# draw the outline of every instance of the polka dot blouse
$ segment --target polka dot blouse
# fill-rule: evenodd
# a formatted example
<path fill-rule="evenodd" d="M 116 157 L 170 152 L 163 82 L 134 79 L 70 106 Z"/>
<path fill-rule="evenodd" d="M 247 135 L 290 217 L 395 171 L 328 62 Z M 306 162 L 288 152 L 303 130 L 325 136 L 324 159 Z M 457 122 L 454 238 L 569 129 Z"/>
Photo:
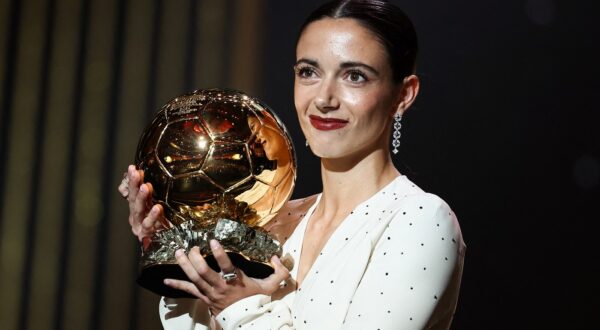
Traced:
<path fill-rule="evenodd" d="M 221 312 L 215 319 L 223 329 L 408 329 L 447 329 L 450 325 L 457 301 L 465 249 L 457 219 L 447 204 L 435 195 L 424 192 L 404 176 L 400 176 L 353 210 L 334 232 L 306 276 L 300 288 L 296 289 L 294 280 L 297 274 L 304 232 L 309 218 L 318 203 L 320 195 L 283 246 L 283 254 L 289 253 L 296 262 L 289 279 L 274 296 L 257 295 L 242 299 Z M 210 329 L 210 318 L 201 300 L 163 299 L 160 305 L 160 315 L 165 329 Z"/>

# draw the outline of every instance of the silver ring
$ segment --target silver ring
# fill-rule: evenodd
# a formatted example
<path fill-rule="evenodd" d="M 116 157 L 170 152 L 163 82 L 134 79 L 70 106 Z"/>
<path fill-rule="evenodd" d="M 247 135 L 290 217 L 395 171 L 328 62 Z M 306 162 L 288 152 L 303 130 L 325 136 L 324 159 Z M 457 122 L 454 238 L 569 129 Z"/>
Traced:
<path fill-rule="evenodd" d="M 238 277 L 236 268 L 234 268 L 231 272 L 225 273 L 221 272 L 221 277 L 227 282 L 234 280 Z"/>

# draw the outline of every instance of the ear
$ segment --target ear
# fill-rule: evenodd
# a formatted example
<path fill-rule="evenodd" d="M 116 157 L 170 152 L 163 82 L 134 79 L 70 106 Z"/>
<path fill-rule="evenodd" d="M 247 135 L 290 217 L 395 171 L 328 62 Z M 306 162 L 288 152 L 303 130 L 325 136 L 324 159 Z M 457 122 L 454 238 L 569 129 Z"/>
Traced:
<path fill-rule="evenodd" d="M 415 75 L 411 75 L 404 78 L 403 82 L 399 88 L 397 104 L 394 114 L 399 113 L 403 115 L 414 102 L 418 94 L 420 86 L 419 78 Z"/>

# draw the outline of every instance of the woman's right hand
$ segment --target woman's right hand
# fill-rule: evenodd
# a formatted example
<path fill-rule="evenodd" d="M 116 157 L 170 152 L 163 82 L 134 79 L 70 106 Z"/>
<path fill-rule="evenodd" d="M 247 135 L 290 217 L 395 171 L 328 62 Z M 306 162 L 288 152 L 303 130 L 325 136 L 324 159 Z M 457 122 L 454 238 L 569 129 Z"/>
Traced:
<path fill-rule="evenodd" d="M 133 165 L 129 165 L 127 172 L 118 188 L 121 195 L 128 200 L 129 208 L 129 222 L 133 233 L 141 243 L 145 237 L 150 237 L 156 231 L 162 228 L 166 228 L 167 221 L 164 217 L 162 206 L 159 204 L 152 204 L 152 194 L 153 190 L 151 183 L 143 183 L 144 174 L 143 170 L 139 170 Z"/>

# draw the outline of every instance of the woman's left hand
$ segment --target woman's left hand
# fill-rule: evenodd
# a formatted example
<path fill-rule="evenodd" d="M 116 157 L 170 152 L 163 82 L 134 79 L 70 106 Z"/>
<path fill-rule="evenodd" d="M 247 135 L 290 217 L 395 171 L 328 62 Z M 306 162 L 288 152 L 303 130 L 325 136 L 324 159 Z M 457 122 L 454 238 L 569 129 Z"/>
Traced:
<path fill-rule="evenodd" d="M 216 315 L 230 305 L 244 298 L 258 294 L 272 295 L 279 287 L 281 282 L 289 278 L 289 272 L 276 255 L 270 259 L 275 272 L 265 279 L 257 279 L 246 276 L 240 269 L 236 269 L 221 245 L 215 240 L 210 240 L 210 246 L 213 254 L 222 272 L 218 273 L 212 270 L 201 255 L 198 247 L 192 248 L 187 256 L 183 250 L 177 250 L 176 255 L 178 263 L 191 281 L 168 279 L 164 281 L 167 286 L 184 291 L 204 301 L 208 306 L 212 314 Z M 227 282 L 221 275 L 234 272 L 237 276 Z"/>

